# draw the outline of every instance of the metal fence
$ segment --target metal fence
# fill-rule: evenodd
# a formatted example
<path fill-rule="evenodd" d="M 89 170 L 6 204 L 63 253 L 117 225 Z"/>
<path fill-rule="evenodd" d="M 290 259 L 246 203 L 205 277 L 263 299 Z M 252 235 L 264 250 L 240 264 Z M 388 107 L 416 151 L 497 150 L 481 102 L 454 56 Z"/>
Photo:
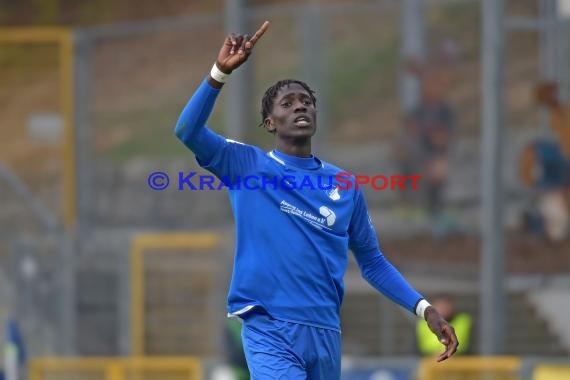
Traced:
<path fill-rule="evenodd" d="M 260 120 L 258 107 L 264 90 L 280 78 L 293 77 L 307 81 L 317 92 L 319 120 L 316 154 L 360 174 L 394 173 L 400 170 L 394 158 L 396 142 L 403 124 L 409 99 L 417 98 L 418 85 L 406 75 L 405 54 L 433 59 L 451 38 L 457 49 L 457 58 L 451 70 L 452 83 L 446 97 L 456 113 L 456 135 L 451 155 L 446 201 L 453 207 L 461 230 L 478 235 L 480 187 L 480 47 L 481 25 L 479 0 L 424 2 L 423 25 L 413 25 L 417 19 L 403 12 L 402 2 L 385 0 L 332 5 L 262 6 L 246 9 L 241 20 L 235 8 L 223 13 L 194 15 L 190 17 L 74 30 L 74 67 L 60 71 L 62 64 L 53 45 L 2 49 L 1 99 L 7 106 L 0 116 L 3 127 L 0 131 L 0 159 L 10 171 L 2 171 L 2 212 L 0 216 L 5 233 L 1 239 L 15 249 L 14 256 L 19 258 L 26 249 L 16 242 L 28 231 L 33 237 L 33 254 L 40 256 L 48 250 L 40 238 L 46 231 L 59 246 L 54 249 L 54 263 L 65 262 L 65 266 L 49 266 L 45 276 L 64 279 L 59 292 L 50 292 L 54 304 L 62 305 L 52 325 L 65 326 L 83 304 L 74 295 L 78 273 L 85 273 L 93 262 L 106 262 L 104 273 L 120 283 L 127 270 L 125 257 L 131 234 L 141 229 L 172 230 L 204 228 L 227 223 L 231 212 L 224 192 L 179 190 L 174 182 L 180 172 L 200 171 L 192 155 L 173 137 L 173 126 L 189 97 L 211 67 L 229 25 L 251 32 L 267 18 L 272 25 L 255 50 L 253 57 L 230 80 L 219 99 L 209 125 L 215 130 L 269 150 L 273 143 L 270 135 L 256 127 Z M 570 85 L 568 41 L 570 31 L 567 20 L 552 28 L 553 1 L 507 1 L 505 82 L 506 130 L 505 159 L 506 225 L 517 227 L 528 195 L 518 180 L 517 167 L 521 148 L 535 136 L 547 135 L 546 119 L 532 97 L 534 85 L 542 79 L 558 79 L 567 98 Z M 58 80 L 66 73 L 73 73 L 75 161 L 75 195 L 63 196 L 69 159 L 61 157 L 62 142 L 35 141 L 33 117 L 39 112 L 44 122 L 60 112 L 64 101 L 57 101 L 54 94 L 61 89 Z M 388 213 L 400 194 L 364 189 L 372 209 L 382 211 L 373 215 L 383 235 L 430 231 L 429 226 Z M 65 204 L 77 199 L 74 215 L 78 230 L 64 235 L 57 221 L 65 219 Z M 166 172 L 174 181 L 165 191 L 152 191 L 146 180 L 155 171 Z M 103 343 L 100 350 L 115 353 L 126 351 L 122 344 L 115 342 L 111 348 Z M 127 294 L 121 285 L 112 306 L 119 309 Z M 36 294 L 30 303 L 38 311 L 42 295 Z M 74 337 L 68 336 L 63 346 L 75 346 Z M 121 242 L 108 243 L 109 231 Z M 10 181 L 12 172 L 20 181 Z"/>

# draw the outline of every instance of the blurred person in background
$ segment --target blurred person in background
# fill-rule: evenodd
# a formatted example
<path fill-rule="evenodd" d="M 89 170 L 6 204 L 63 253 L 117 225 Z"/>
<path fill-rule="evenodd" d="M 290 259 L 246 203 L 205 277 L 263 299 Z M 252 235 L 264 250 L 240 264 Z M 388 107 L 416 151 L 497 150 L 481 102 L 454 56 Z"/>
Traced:
<path fill-rule="evenodd" d="M 224 362 L 214 367 L 210 375 L 211 380 L 250 380 L 249 372 L 243 346 L 242 333 L 242 324 L 238 318 L 227 318 L 223 327 L 224 355 Z"/>
<path fill-rule="evenodd" d="M 5 330 L 4 355 L 4 370 L 0 372 L 0 380 L 3 378 L 6 380 L 16 380 L 25 377 L 27 364 L 27 356 L 23 338 L 16 318 L 11 318 L 6 321 Z"/>
<path fill-rule="evenodd" d="M 564 179 L 565 197 L 568 208 L 570 208 L 570 103 L 562 104 L 559 98 L 559 89 L 557 84 L 553 82 L 541 83 L 537 88 L 537 92 L 536 97 L 539 103 L 548 109 L 550 116 L 550 126 L 556 137 L 562 153 L 566 162 L 566 166 Z"/>
<path fill-rule="evenodd" d="M 526 216 L 526 227 L 533 231 L 543 233 L 552 242 L 562 241 L 567 237 L 570 220 L 570 105 L 561 105 L 558 96 L 558 86 L 552 82 L 540 83 L 536 88 L 535 97 L 538 103 L 548 109 L 550 125 L 556 139 L 552 141 L 543 138 L 534 140 L 525 146 L 521 155 L 519 170 L 522 183 L 532 190 L 533 206 Z"/>
<path fill-rule="evenodd" d="M 241 335 L 242 329 L 242 324 L 237 318 L 227 318 L 224 330 L 226 353 L 226 362 L 231 368 L 234 380 L 249 380 L 250 378 L 244 351 L 243 347 L 243 343 Z"/>
<path fill-rule="evenodd" d="M 567 204 L 564 195 L 564 180 L 566 165 L 558 145 L 554 142 L 540 139 L 526 145 L 522 151 L 519 171 L 522 183 L 531 190 L 531 206 L 525 211 L 524 222 L 525 228 L 540 235 L 544 235 L 549 241 L 554 242 L 563 240 L 567 234 L 569 218 Z"/>
<path fill-rule="evenodd" d="M 561 103 L 558 92 L 559 92 L 558 85 L 554 82 L 544 82 L 537 86 L 535 95 L 538 103 L 548 109 L 550 118 L 550 126 L 556 137 L 562 152 L 566 159 L 566 160 L 570 161 L 570 103 L 566 104 Z"/>
<path fill-rule="evenodd" d="M 452 325 L 461 344 L 457 351 L 458 354 L 465 354 L 470 352 L 470 344 L 472 332 L 472 320 L 469 314 L 461 312 L 457 312 L 454 301 L 451 296 L 443 295 L 434 299 L 432 304 L 438 311 L 443 318 Z M 418 320 L 416 326 L 416 335 L 417 349 L 420 354 L 424 356 L 431 356 L 439 354 L 441 345 L 431 332 L 425 321 Z"/>
<path fill-rule="evenodd" d="M 449 227 L 450 220 L 444 213 L 444 192 L 449 170 L 449 161 L 450 147 L 455 133 L 455 115 L 452 108 L 445 99 L 450 86 L 452 66 L 456 59 L 457 51 L 454 43 L 450 40 L 445 40 L 441 44 L 434 59 L 422 65 L 417 59 L 408 59 L 407 70 L 419 80 L 420 86 L 420 100 L 418 105 L 406 115 L 397 158 L 405 175 L 410 174 L 421 174 L 423 183 L 420 187 L 422 208 L 428 213 L 429 218 L 436 221 L 436 234 L 443 234 Z"/>
<path fill-rule="evenodd" d="M 451 358 L 459 344 L 453 329 L 441 316 L 404 278 L 380 251 L 375 229 L 369 216 L 362 189 L 340 190 L 333 185 L 328 188 L 292 187 L 291 182 L 305 183 L 308 178 L 313 184 L 324 178 L 334 178 L 343 170 L 312 155 L 311 140 L 316 131 L 316 101 L 313 90 L 304 82 L 297 80 L 282 80 L 269 87 L 262 98 L 262 127 L 275 136 L 276 149 L 266 152 L 257 147 L 227 139 L 210 130 L 206 125 L 218 95 L 232 72 L 246 62 L 255 45 L 270 25 L 266 21 L 253 36 L 232 34 L 226 37 L 209 75 L 200 85 L 182 112 L 175 128 L 175 134 L 195 155 L 199 164 L 214 174 L 227 185 L 236 226 L 236 251 L 228 298 L 228 315 L 243 320 L 242 337 L 246 359 L 252 379 L 287 379 L 340 380 L 341 355 L 340 313 L 344 291 L 343 279 L 348 263 L 348 248 L 352 251 L 365 279 L 394 302 L 427 321 L 430 330 L 445 347 L 436 360 L 441 361 Z M 249 181 L 253 189 L 247 189 L 241 179 L 254 176 L 255 181 Z"/>

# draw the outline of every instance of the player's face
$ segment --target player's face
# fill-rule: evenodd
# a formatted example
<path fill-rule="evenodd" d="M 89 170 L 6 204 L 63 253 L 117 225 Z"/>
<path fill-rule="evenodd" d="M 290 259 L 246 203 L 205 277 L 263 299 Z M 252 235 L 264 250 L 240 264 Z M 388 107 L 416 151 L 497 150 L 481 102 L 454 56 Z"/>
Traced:
<path fill-rule="evenodd" d="M 269 131 L 275 131 L 278 137 L 291 138 L 310 138 L 316 133 L 316 108 L 312 101 L 309 93 L 300 85 L 296 83 L 282 87 L 275 98 L 272 111 L 268 118 L 266 126 Z"/>

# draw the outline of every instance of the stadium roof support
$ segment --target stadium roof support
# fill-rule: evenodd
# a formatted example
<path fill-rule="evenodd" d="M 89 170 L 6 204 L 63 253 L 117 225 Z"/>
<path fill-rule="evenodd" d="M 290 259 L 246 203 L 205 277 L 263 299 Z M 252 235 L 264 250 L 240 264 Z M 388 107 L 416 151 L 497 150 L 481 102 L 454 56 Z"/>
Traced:
<path fill-rule="evenodd" d="M 422 0 L 403 0 L 401 4 L 401 20 L 402 24 L 401 39 L 401 57 L 404 62 L 411 57 L 421 60 L 423 60 L 425 53 L 425 32 L 424 11 L 425 5 Z M 419 97 L 419 83 L 410 73 L 404 73 L 401 78 L 400 87 L 400 97 L 401 111 L 405 113 L 410 111 L 417 105 Z"/>
<path fill-rule="evenodd" d="M 243 141 L 246 137 L 248 128 L 252 125 L 250 108 L 252 95 L 253 69 L 254 60 L 250 59 L 247 64 L 242 66 L 232 74 L 232 85 L 224 89 L 228 100 L 226 103 L 225 116 L 227 121 L 232 121 L 225 123 L 227 137 L 240 141 Z M 225 0 L 225 24 L 227 33 L 250 30 L 248 26 L 248 19 L 246 16 L 247 0 Z"/>
<path fill-rule="evenodd" d="M 503 181 L 502 170 L 503 120 L 503 100 L 504 0 L 483 0 L 482 5 L 482 93 L 482 142 L 481 146 L 482 164 L 482 215 L 481 220 L 482 242 L 481 271 L 480 283 L 481 289 L 481 355 L 494 355 L 502 353 L 504 349 L 504 248 L 503 215 L 502 208 Z"/>

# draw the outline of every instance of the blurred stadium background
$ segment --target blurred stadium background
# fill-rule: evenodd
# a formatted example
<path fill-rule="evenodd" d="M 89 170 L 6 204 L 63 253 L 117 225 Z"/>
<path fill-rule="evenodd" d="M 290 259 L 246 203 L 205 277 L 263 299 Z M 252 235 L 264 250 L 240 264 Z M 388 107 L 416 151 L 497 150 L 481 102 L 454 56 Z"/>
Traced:
<path fill-rule="evenodd" d="M 245 68 L 234 75 L 218 101 L 210 126 L 228 136 L 272 149 L 272 137 L 257 128 L 262 91 L 279 79 L 293 76 L 307 81 L 317 90 L 319 125 L 316 154 L 355 173 L 373 175 L 399 173 L 394 151 L 406 112 L 418 101 L 418 84 L 405 72 L 406 57 L 428 57 L 449 39 L 458 51 L 447 99 L 457 117 L 445 197 L 446 224 L 400 211 L 398 192 L 364 188 L 384 253 L 420 291 L 431 297 L 444 293 L 454 295 L 458 309 L 472 314 L 475 322 L 470 354 L 435 367 L 433 358 L 422 359 L 415 350 L 414 319 L 363 282 L 353 261 L 346 276 L 347 292 L 343 309 L 344 379 L 570 379 L 570 242 L 568 237 L 554 243 L 528 229 L 525 217 L 534 195 L 518 177 L 522 148 L 536 137 L 552 137 L 547 116 L 534 99 L 534 87 L 543 80 L 558 81 L 564 102 L 570 99 L 570 16 L 566 0 L 379 0 L 321 1 L 201 0 L 123 1 L 3 0 L 0 7 L 0 321 L 7 326 L 2 336 L 6 347 L 13 347 L 14 323 L 18 326 L 27 357 L 18 377 L 33 379 L 203 379 L 223 362 L 225 299 L 233 251 L 233 227 L 229 203 L 223 191 L 177 191 L 177 172 L 201 171 L 190 154 L 174 137 L 173 128 L 183 105 L 209 70 L 227 31 L 251 31 L 265 19 L 273 23 Z M 497 13 L 505 6 L 495 38 L 504 42 L 503 55 L 494 61 L 504 79 L 491 88 L 483 86 L 485 52 L 483 8 Z M 166 172 L 173 182 L 166 191 L 152 191 L 146 181 L 154 171 Z M 502 184 L 483 194 L 484 177 L 496 163 L 501 169 L 493 175 Z M 498 96 L 498 113 L 484 118 L 484 95 Z M 499 141 L 496 162 L 483 161 L 489 150 L 481 141 Z M 484 130 L 503 140 L 483 138 Z M 5 349 L 8 364 L 13 350 Z"/>

